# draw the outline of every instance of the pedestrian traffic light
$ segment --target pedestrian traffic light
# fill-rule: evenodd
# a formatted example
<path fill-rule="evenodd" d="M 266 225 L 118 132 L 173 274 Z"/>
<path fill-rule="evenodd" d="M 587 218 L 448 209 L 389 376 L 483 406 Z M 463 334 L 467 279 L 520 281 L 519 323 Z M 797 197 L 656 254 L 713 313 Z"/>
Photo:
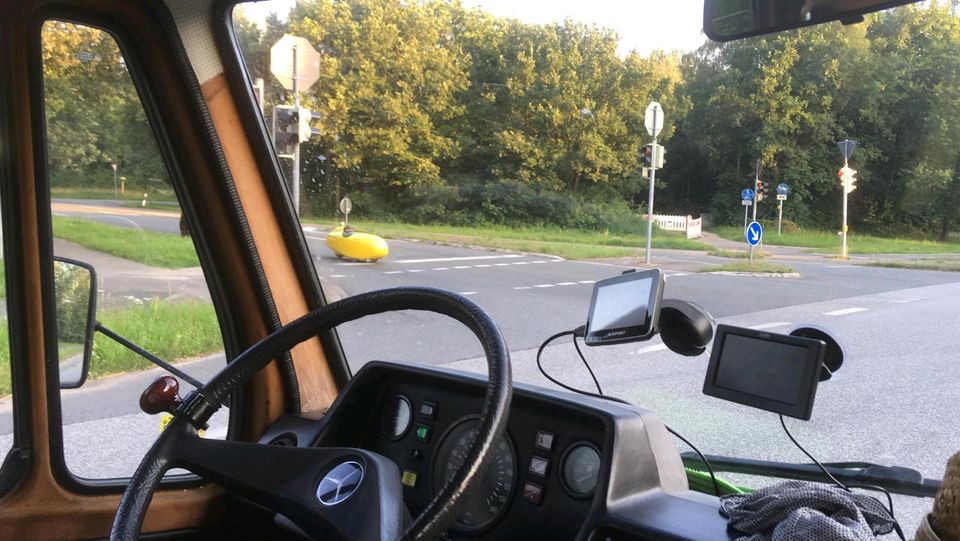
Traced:
<path fill-rule="evenodd" d="M 294 153 L 295 147 L 300 141 L 300 112 L 295 108 L 291 106 L 276 106 L 274 112 L 274 142 L 278 155 L 285 157 L 292 157 Z"/>
<path fill-rule="evenodd" d="M 758 201 L 764 198 L 768 191 L 769 187 L 769 183 L 758 180 L 756 180 L 755 187 L 756 196 Z"/>
<path fill-rule="evenodd" d="M 653 167 L 653 144 L 647 144 L 642 147 L 641 152 L 641 163 L 642 167 L 647 168 Z"/>
<path fill-rule="evenodd" d="M 842 186 L 848 194 L 856 189 L 856 182 L 858 179 L 856 178 L 857 172 L 856 170 L 848 167 L 849 166 L 844 166 L 837 172 Z"/>

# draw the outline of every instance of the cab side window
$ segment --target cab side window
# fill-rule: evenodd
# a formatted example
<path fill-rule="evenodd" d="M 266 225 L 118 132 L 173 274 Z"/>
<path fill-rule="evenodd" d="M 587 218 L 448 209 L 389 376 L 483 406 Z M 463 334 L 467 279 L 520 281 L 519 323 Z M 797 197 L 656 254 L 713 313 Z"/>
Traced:
<path fill-rule="evenodd" d="M 114 478 L 130 476 L 160 430 L 164 417 L 147 415 L 138 409 L 139 394 L 164 370 L 120 342 L 127 341 L 178 368 L 189 377 L 179 378 L 183 397 L 193 388 L 189 380 L 205 381 L 225 363 L 220 328 L 187 222 L 183 220 L 164 160 L 125 59 L 113 35 L 97 28 L 52 19 L 44 24 L 42 34 L 48 181 L 51 195 L 54 265 L 61 382 L 61 393 L 61 408 L 64 462 L 71 473 L 82 478 Z M 89 359 L 84 354 L 89 307 L 86 303 L 91 286 L 95 289 L 96 330 Z M 205 437 L 225 437 L 229 412 L 224 409 L 213 418 Z"/>

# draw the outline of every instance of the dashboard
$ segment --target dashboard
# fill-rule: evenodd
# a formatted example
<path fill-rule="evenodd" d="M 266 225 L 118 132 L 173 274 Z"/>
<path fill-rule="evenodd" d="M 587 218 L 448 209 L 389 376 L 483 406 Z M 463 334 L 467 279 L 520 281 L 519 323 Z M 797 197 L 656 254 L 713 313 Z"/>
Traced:
<path fill-rule="evenodd" d="M 715 498 L 689 491 L 682 462 L 675 446 L 662 423 L 650 411 L 611 402 L 516 383 L 506 431 L 494 448 L 495 455 L 478 488 L 467 496 L 455 522 L 446 535 L 448 539 L 599 539 L 731 539 Z M 376 362 L 368 363 L 345 388 L 331 414 L 317 421 L 289 415 L 276 421 L 260 442 L 277 445 L 358 447 L 384 455 L 396 463 L 401 474 L 405 504 L 412 517 L 417 515 L 459 466 L 474 435 L 485 391 L 483 376 L 410 364 Z"/>

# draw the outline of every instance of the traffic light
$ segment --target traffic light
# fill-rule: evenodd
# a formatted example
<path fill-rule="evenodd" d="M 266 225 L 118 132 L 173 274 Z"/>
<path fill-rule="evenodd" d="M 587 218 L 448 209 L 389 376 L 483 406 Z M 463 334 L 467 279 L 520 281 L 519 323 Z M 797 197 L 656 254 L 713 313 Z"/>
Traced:
<path fill-rule="evenodd" d="M 842 186 L 847 194 L 848 194 L 856 189 L 856 182 L 858 179 L 856 178 L 857 172 L 856 170 L 848 167 L 849 166 L 844 166 L 837 172 Z"/>
<path fill-rule="evenodd" d="M 663 169 L 665 162 L 665 147 L 658 144 L 656 150 L 656 157 L 655 161 L 657 169 Z"/>
<path fill-rule="evenodd" d="M 295 147 L 300 141 L 300 112 L 295 108 L 291 106 L 276 106 L 274 110 L 274 142 L 278 155 L 282 157 L 292 157 L 294 153 Z"/>
<path fill-rule="evenodd" d="M 769 183 L 758 180 L 756 180 L 755 187 L 756 197 L 758 201 L 763 199 L 767 193 L 769 188 Z"/>
<path fill-rule="evenodd" d="M 642 167 L 647 168 L 651 168 L 653 165 L 653 144 L 647 144 L 642 147 L 641 152 L 641 163 Z"/>

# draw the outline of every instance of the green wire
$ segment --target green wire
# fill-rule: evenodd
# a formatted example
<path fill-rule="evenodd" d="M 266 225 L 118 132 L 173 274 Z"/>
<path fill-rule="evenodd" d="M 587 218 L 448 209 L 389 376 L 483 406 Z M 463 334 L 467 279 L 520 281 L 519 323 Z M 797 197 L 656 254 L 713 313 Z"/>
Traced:
<path fill-rule="evenodd" d="M 695 491 L 715 495 L 713 482 L 709 474 L 692 468 L 685 468 L 687 476 L 689 488 Z M 744 487 L 743 488 L 717 476 L 716 480 L 722 494 L 742 494 L 751 492 L 754 490 Z"/>

